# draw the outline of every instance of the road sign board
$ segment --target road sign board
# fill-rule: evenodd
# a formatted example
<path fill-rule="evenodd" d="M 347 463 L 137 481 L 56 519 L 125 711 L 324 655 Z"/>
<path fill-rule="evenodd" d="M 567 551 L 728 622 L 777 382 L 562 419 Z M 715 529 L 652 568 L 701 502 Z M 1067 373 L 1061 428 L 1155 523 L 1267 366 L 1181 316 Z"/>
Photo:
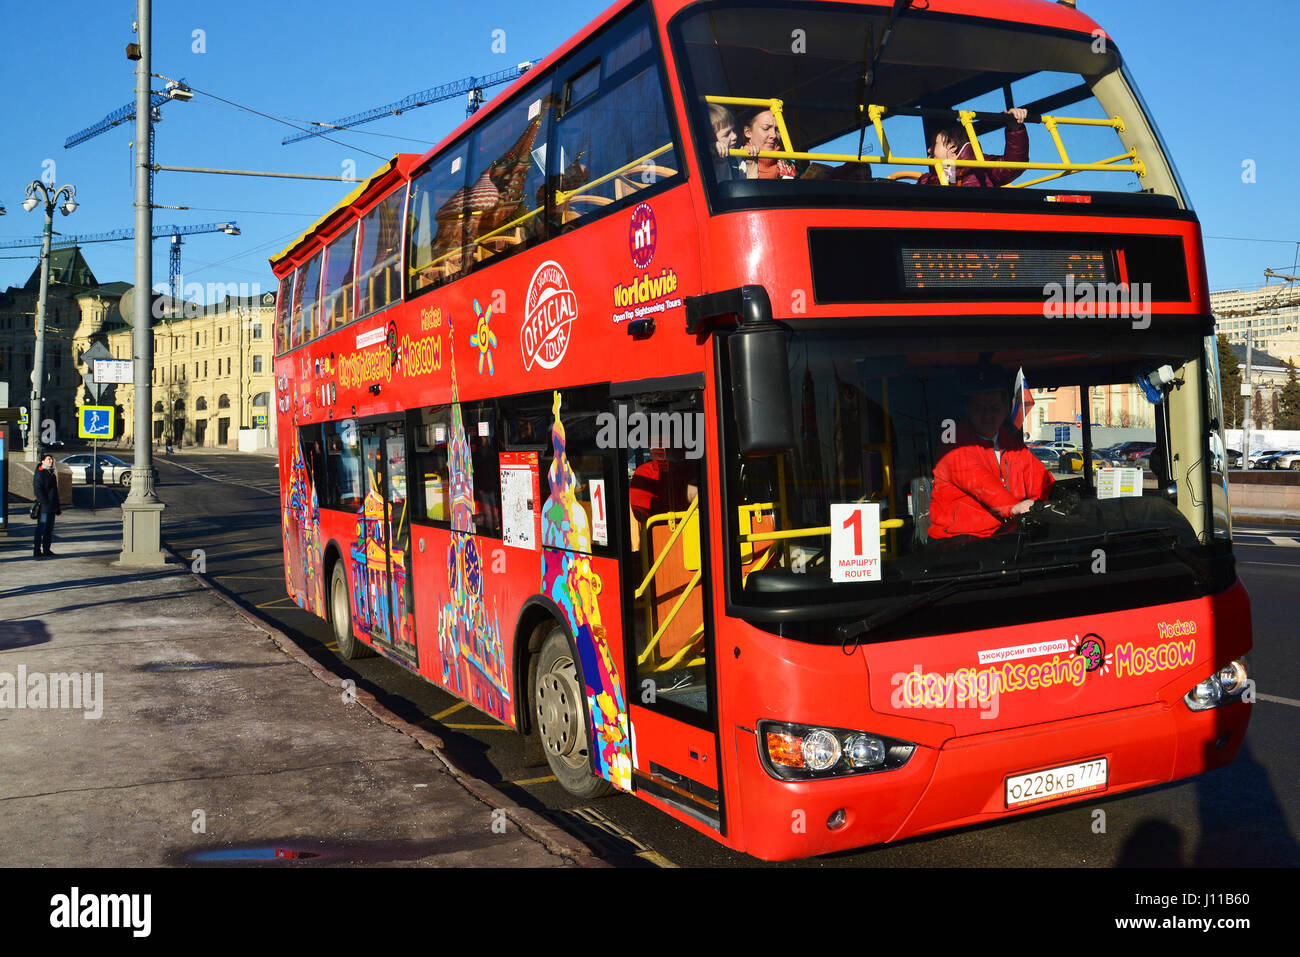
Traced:
<path fill-rule="evenodd" d="M 1071 430 L 1069 426 L 1056 426 L 1054 430 L 1055 436 L 1055 441 L 1060 442 L 1065 442 L 1070 440 L 1071 434 Z"/>
<path fill-rule="evenodd" d="M 94 360 L 107 359 L 115 358 L 108 348 L 101 342 L 96 342 L 89 347 L 86 352 L 82 354 L 82 362 L 93 367 Z"/>
<path fill-rule="evenodd" d="M 256 426 L 265 426 L 267 423 L 267 417 L 265 413 L 254 414 L 254 421 Z"/>
<path fill-rule="evenodd" d="M 92 364 L 94 381 L 101 384 L 129 384 L 133 382 L 133 364 L 131 360 L 123 360 L 95 358 Z"/>
<path fill-rule="evenodd" d="M 114 438 L 114 421 L 115 409 L 111 406 L 82 406 L 79 411 L 79 437 L 85 439 L 110 440 Z"/>
<path fill-rule="evenodd" d="M 105 385 L 94 381 L 93 376 L 89 373 L 85 373 L 82 377 L 83 384 L 91 396 L 94 402 L 98 402 L 101 398 Z"/>

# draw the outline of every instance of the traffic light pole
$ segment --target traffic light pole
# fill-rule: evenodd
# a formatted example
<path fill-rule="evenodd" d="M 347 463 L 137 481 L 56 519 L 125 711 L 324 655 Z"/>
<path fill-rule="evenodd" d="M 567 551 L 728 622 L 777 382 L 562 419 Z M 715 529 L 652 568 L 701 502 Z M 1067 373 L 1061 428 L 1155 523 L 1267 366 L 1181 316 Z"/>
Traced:
<path fill-rule="evenodd" d="M 153 366 L 152 285 L 152 171 L 149 149 L 152 121 L 150 97 L 151 61 L 151 0 L 137 0 L 138 58 L 136 62 L 136 128 L 135 268 L 133 334 L 134 418 L 134 456 L 130 492 L 122 507 L 123 521 L 123 546 L 119 562 L 128 565 L 153 566 L 165 564 L 165 558 L 161 550 L 161 514 L 164 507 L 153 492 L 152 433 L 152 370 Z"/>

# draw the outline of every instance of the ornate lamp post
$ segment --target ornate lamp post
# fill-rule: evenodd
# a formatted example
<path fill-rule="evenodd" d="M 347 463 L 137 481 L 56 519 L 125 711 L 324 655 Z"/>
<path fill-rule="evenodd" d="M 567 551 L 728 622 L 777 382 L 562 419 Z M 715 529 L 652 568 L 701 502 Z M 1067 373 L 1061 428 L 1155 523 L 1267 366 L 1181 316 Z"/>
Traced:
<path fill-rule="evenodd" d="M 37 314 L 34 365 L 31 380 L 31 415 L 25 459 L 31 463 L 39 462 L 39 438 L 42 432 L 42 397 L 44 382 L 44 351 L 45 321 L 49 274 L 49 259 L 51 251 L 53 215 L 56 205 L 64 216 L 69 215 L 77 209 L 74 186 L 68 185 L 52 189 L 38 179 L 26 187 L 27 198 L 22 204 L 25 210 L 32 211 L 39 205 L 44 204 L 45 218 L 41 259 L 41 271 Z M 66 200 L 60 204 L 60 199 L 66 196 Z"/>

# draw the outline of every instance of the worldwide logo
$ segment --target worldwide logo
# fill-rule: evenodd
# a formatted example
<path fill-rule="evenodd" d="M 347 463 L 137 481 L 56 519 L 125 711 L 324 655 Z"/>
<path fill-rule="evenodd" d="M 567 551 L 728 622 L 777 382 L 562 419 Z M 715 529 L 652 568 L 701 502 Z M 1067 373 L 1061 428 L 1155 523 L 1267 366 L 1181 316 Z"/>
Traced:
<path fill-rule="evenodd" d="M 654 213 L 649 204 L 643 203 L 634 208 L 629 228 L 629 251 L 634 265 L 640 269 L 646 269 L 654 259 L 657 243 L 657 225 Z"/>
<path fill-rule="evenodd" d="M 520 337 L 521 348 L 526 372 L 531 370 L 535 362 L 548 370 L 557 367 L 565 356 L 571 337 L 571 327 L 577 315 L 577 302 L 564 270 L 556 261 L 546 261 L 539 266 L 530 281 Z"/>

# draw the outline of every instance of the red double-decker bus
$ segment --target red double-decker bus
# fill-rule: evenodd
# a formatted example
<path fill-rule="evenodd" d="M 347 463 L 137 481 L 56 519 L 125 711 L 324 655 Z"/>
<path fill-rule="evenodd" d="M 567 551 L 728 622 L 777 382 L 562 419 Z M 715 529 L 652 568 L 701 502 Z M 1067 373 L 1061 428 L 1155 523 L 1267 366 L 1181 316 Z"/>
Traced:
<path fill-rule="evenodd" d="M 1029 0 L 868 3 L 641 0 L 618 3 L 423 156 L 397 155 L 271 263 L 280 283 L 276 367 L 287 591 L 331 624 L 343 657 L 380 653 L 541 743 L 558 782 L 576 795 L 625 790 L 730 847 L 769 859 L 807 856 L 991 820 L 1183 778 L 1232 761 L 1249 723 L 1250 608 L 1231 555 L 1216 358 L 1198 219 L 1113 39 L 1073 5 Z M 1147 441 L 1142 468 L 1106 452 L 1120 441 Z"/>

